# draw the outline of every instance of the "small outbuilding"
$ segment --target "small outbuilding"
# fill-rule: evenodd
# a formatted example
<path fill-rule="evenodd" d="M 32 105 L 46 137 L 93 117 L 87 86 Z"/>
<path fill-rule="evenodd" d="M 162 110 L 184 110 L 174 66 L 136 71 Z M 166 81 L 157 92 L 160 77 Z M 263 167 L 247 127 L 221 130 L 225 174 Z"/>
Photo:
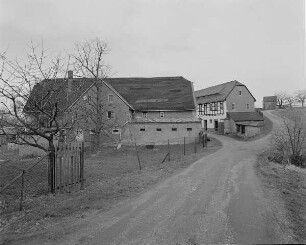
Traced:
<path fill-rule="evenodd" d="M 224 131 L 225 133 L 229 133 L 236 134 L 243 137 L 252 137 L 260 133 L 260 129 L 264 124 L 264 120 L 262 116 L 259 113 L 255 112 L 227 112 L 227 117 L 224 122 Z"/>
<path fill-rule="evenodd" d="M 263 97 L 263 110 L 275 110 L 277 107 L 277 96 L 265 96 L 267 97 Z"/>

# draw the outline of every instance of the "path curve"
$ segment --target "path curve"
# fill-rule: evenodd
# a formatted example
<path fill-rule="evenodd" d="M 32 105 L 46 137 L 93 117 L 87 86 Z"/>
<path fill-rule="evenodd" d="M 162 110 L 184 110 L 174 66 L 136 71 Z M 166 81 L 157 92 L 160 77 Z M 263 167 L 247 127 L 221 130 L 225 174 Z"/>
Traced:
<path fill-rule="evenodd" d="M 256 157 L 267 148 L 269 143 L 269 135 L 258 140 L 249 142 L 241 142 L 224 136 L 216 135 L 215 137 L 223 143 L 223 148 L 215 153 L 198 160 L 187 169 L 161 183 L 153 189 L 132 200 L 122 202 L 109 211 L 87 220 L 85 226 L 53 243 L 60 244 L 175 244 L 205 244 L 228 243 L 292 243 L 291 235 L 284 227 L 284 209 L 276 215 L 263 193 L 260 182 L 256 177 L 253 166 L 256 162 Z M 276 124 L 279 118 L 269 112 L 263 112 Z"/>

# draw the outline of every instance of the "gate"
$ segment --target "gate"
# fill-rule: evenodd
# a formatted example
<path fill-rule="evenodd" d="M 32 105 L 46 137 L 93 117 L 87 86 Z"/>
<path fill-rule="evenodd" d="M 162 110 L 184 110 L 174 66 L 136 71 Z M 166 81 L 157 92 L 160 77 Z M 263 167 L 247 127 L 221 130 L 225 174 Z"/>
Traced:
<path fill-rule="evenodd" d="M 50 192 L 53 193 L 63 191 L 71 191 L 85 188 L 84 187 L 84 142 L 80 143 L 69 143 L 61 144 L 57 146 L 54 154 L 50 153 L 49 156 L 49 175 L 48 180 Z"/>

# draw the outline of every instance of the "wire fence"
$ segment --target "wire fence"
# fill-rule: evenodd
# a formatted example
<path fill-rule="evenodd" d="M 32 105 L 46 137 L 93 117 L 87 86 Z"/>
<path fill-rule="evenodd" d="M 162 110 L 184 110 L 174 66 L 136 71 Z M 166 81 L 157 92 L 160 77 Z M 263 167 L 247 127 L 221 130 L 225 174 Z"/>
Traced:
<path fill-rule="evenodd" d="M 48 193 L 48 160 L 46 156 L 38 159 L 23 159 L 21 160 L 12 158 L 11 160 L 5 160 L 1 159 L 0 166 L 0 215 L 6 213 L 13 212 L 17 210 L 22 210 L 28 205 L 32 202 L 33 198 Z"/>

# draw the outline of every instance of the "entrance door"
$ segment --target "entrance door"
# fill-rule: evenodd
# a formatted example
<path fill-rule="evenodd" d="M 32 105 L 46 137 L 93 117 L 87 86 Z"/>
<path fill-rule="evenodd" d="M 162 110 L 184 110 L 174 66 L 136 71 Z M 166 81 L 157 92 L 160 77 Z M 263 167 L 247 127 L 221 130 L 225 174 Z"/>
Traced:
<path fill-rule="evenodd" d="M 206 132 L 207 128 L 207 120 L 204 120 L 204 129 Z"/>
<path fill-rule="evenodd" d="M 214 120 L 214 127 L 215 131 L 218 131 L 218 120 Z"/>

